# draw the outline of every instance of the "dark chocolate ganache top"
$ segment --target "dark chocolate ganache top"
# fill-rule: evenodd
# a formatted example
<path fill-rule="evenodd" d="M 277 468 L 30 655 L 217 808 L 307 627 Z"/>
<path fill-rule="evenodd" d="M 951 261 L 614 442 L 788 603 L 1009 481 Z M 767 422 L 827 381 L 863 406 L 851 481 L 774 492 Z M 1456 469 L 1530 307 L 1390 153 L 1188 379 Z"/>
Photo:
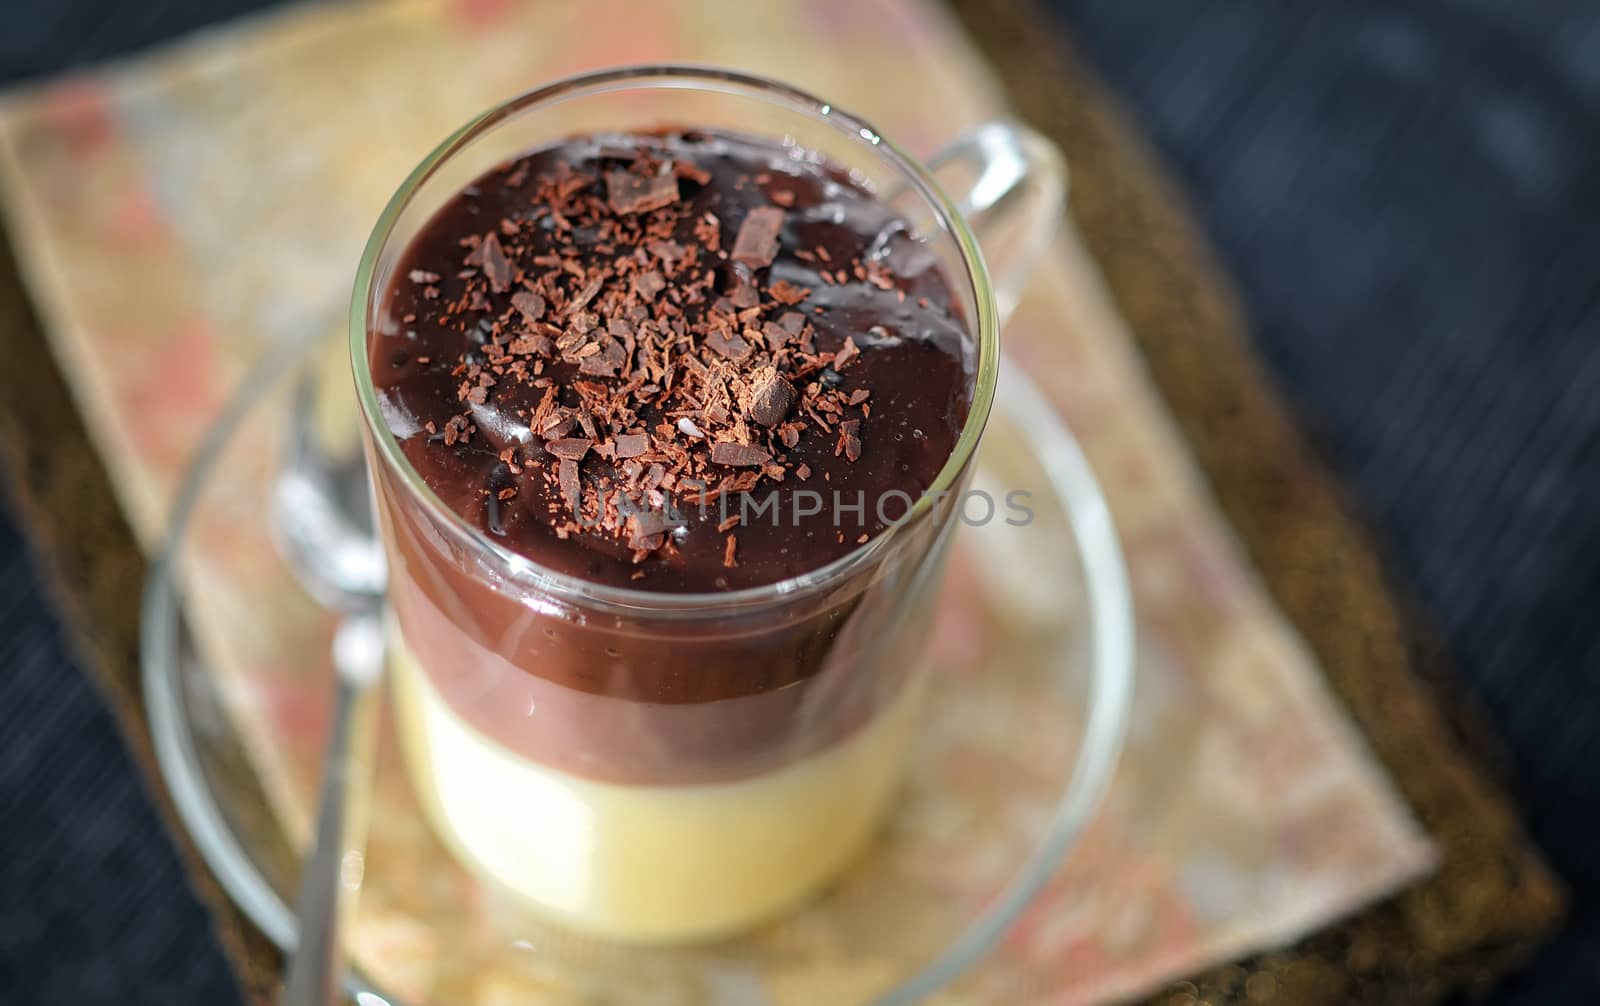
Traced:
<path fill-rule="evenodd" d="M 578 137 L 528 153 L 479 178 L 440 208 L 402 256 L 381 299 L 369 345 L 372 376 L 385 419 L 409 461 L 446 504 L 503 545 L 549 568 L 597 583 L 666 592 L 719 591 L 767 584 L 816 569 L 858 548 L 901 516 L 947 462 L 967 416 L 972 353 L 945 275 L 903 218 L 845 170 L 802 148 L 738 134 L 690 130 Z"/>

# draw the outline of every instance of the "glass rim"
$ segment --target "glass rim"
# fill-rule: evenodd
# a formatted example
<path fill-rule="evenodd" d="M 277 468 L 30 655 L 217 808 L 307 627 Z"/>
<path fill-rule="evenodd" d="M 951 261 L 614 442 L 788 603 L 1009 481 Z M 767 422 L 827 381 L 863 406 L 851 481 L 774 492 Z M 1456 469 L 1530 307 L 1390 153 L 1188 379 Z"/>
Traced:
<path fill-rule="evenodd" d="M 754 74 L 713 66 L 690 64 L 648 64 L 615 67 L 571 75 L 514 96 L 473 117 L 443 140 L 417 165 L 388 200 L 364 247 L 354 285 L 348 322 L 351 365 L 362 416 L 381 463 L 399 475 L 405 487 L 443 527 L 470 546 L 492 554 L 519 581 L 591 605 L 669 616 L 721 614 L 769 603 L 776 598 L 796 598 L 824 591 L 872 565 L 905 530 L 926 517 L 936 499 L 956 486 L 974 455 L 993 404 L 999 373 L 998 309 L 993 287 L 976 238 L 960 211 L 925 166 L 863 119 L 801 89 Z M 440 499 L 409 461 L 383 419 L 371 373 L 368 339 L 377 267 L 400 218 L 420 189 L 446 162 L 482 135 L 528 109 L 573 98 L 609 93 L 636 87 L 692 90 L 765 100 L 822 120 L 883 156 L 932 209 L 940 225 L 956 240 L 974 296 L 977 349 L 972 401 L 955 446 L 934 480 L 900 521 L 858 548 L 819 568 L 767 584 L 723 592 L 667 593 L 601 584 L 555 570 L 493 541 Z"/>

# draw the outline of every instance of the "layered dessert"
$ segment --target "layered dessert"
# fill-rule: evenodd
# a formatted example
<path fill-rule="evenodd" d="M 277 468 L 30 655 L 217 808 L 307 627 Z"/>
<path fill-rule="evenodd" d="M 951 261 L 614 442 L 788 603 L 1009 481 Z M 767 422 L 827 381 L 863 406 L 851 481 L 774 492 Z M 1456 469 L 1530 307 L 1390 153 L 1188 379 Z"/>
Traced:
<path fill-rule="evenodd" d="M 516 578 L 439 529 L 437 516 L 379 471 L 377 495 L 391 557 L 395 688 L 409 760 L 437 829 L 468 865 L 573 925 L 612 938 L 671 941 L 728 934 L 796 904 L 840 872 L 869 840 L 894 791 L 915 712 L 916 602 L 939 547 L 930 537 L 897 563 L 870 563 L 817 589 L 795 589 L 795 577 L 822 576 L 898 524 L 946 465 L 968 415 L 971 344 L 945 276 L 907 222 L 846 170 L 803 148 L 745 135 L 687 130 L 572 138 L 514 159 L 464 188 L 435 213 L 394 265 L 369 333 L 370 371 L 388 430 L 431 493 L 529 574 Z M 591 586 L 602 602 L 573 599 L 572 583 Z"/>

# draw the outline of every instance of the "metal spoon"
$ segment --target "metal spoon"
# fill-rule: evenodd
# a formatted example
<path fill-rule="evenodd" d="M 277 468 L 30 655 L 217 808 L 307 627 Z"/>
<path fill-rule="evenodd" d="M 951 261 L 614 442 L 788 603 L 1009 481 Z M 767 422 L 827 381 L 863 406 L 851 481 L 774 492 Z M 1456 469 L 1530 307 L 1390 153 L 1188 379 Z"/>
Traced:
<path fill-rule="evenodd" d="M 276 545 L 305 590 L 324 605 L 344 613 L 333 640 L 332 655 L 337 681 L 334 713 L 324 754 L 313 852 L 303 864 L 297 899 L 298 934 L 280 1001 L 287 1006 L 322 1006 L 339 1002 L 341 918 L 360 882 L 368 785 L 375 738 L 376 683 L 380 680 L 384 656 L 381 614 L 385 576 L 384 558 L 374 530 L 369 481 L 359 450 L 336 453 L 319 439 L 316 420 L 317 384 L 312 369 L 300 378 L 291 415 L 286 464 L 274 487 L 270 520 Z"/>

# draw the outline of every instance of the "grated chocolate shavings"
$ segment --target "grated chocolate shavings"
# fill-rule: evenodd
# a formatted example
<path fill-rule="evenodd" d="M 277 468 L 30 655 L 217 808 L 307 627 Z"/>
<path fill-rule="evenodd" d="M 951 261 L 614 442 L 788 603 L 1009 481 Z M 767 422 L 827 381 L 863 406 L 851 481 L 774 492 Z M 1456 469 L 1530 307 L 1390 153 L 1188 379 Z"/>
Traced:
<path fill-rule="evenodd" d="M 871 391 L 858 344 L 812 316 L 848 303 L 834 290 L 807 304 L 817 283 L 889 290 L 899 281 L 882 263 L 824 247 L 786 248 L 795 190 L 770 187 L 777 173 L 746 176 L 748 196 L 772 205 L 711 201 L 739 223 L 726 252 L 721 218 L 706 209 L 703 187 L 714 177 L 690 158 L 629 140 L 595 161 L 545 163 L 545 173 L 517 164 L 518 209 L 477 223 L 457 241 L 454 261 L 427 262 L 454 276 L 444 291 L 439 272 L 413 268 L 407 275 L 429 301 L 426 323 L 449 326 L 462 336 L 460 357 L 437 360 L 457 414 L 427 428 L 449 448 L 497 455 L 501 466 L 484 497 L 492 508 L 518 498 L 518 487 L 540 479 L 537 515 L 555 537 L 607 535 L 634 564 L 677 554 L 666 512 L 679 503 L 706 505 L 815 473 L 795 453 L 861 459 Z M 724 567 L 738 566 L 737 514 L 715 524 L 725 538 Z M 782 279 L 765 272 L 786 255 Z M 534 514 L 533 504 L 518 501 L 518 515 Z"/>

